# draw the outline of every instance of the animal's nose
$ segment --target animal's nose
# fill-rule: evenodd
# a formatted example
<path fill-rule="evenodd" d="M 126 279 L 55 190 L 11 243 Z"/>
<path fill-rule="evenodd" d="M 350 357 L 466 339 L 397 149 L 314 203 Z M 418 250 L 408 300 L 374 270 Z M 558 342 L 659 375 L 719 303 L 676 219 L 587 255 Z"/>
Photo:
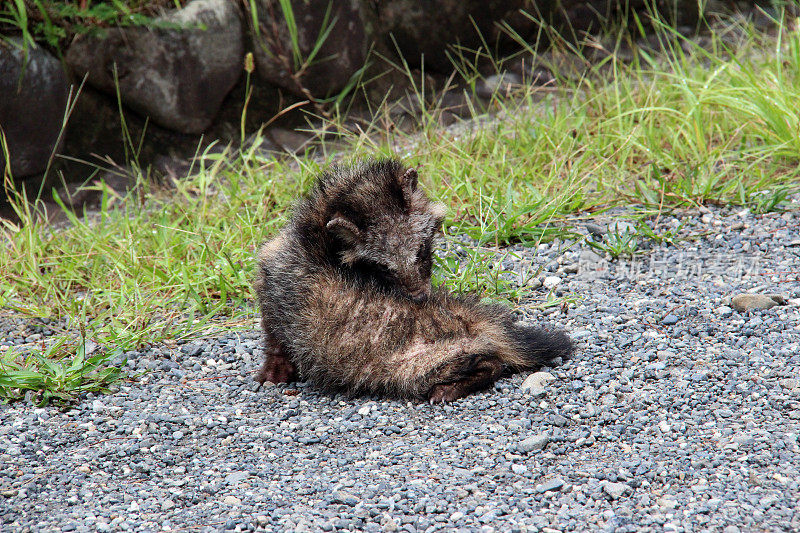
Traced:
<path fill-rule="evenodd" d="M 425 301 L 428 297 L 429 295 L 427 291 L 422 290 L 411 294 L 411 297 L 413 301 L 417 303 L 421 303 Z"/>

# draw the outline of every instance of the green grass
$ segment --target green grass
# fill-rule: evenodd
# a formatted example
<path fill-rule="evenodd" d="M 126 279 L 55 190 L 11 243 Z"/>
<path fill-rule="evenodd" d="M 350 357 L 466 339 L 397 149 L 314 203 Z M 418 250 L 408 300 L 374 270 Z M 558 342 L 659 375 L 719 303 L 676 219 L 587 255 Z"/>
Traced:
<path fill-rule="evenodd" d="M 179 27 L 153 18 L 163 7 L 181 7 L 187 0 L 86 0 L 82 2 L 75 1 L 33 0 L 6 0 L 0 7 L 0 40 L 12 42 L 9 36 L 20 37 L 21 45 L 25 50 L 39 42 L 44 43 L 61 56 L 73 37 L 78 34 L 97 34 L 110 27 L 141 26 L 156 27 L 166 29 Z"/>
<path fill-rule="evenodd" d="M 515 254 L 508 252 L 498 254 L 497 249 L 480 247 L 464 248 L 458 253 L 451 249 L 451 243 L 447 241 L 445 250 L 440 250 L 435 259 L 435 266 L 433 278 L 434 285 L 447 286 L 450 290 L 478 295 L 495 301 L 499 299 L 512 305 L 519 305 L 530 293 L 532 283 L 541 271 L 540 267 L 528 264 L 521 273 L 506 269 L 503 265 L 504 260 L 510 257 L 519 258 Z"/>
<path fill-rule="evenodd" d="M 435 279 L 455 290 L 467 290 L 514 303 L 531 300 L 526 281 L 502 270 L 502 247 L 513 242 L 529 246 L 555 238 L 572 240 L 576 213 L 586 215 L 619 205 L 631 206 L 643 221 L 672 209 L 709 204 L 743 205 L 757 212 L 780 209 L 787 194 L 798 189 L 800 150 L 800 33 L 783 29 L 777 42 L 743 26 L 741 43 L 727 49 L 718 38 L 713 53 L 696 48 L 687 54 L 677 47 L 661 56 L 641 55 L 632 65 L 616 61 L 614 55 L 579 80 L 562 79 L 558 89 L 525 88 L 510 98 L 496 96 L 485 106 L 495 117 L 444 130 L 437 126 L 441 110 L 434 107 L 422 113 L 417 131 L 411 135 L 394 126 L 388 113 L 377 112 L 375 121 L 354 133 L 339 119 L 326 123 L 327 132 L 339 131 L 336 146 L 345 146 L 344 159 L 401 153 L 408 164 L 419 166 L 424 185 L 432 195 L 449 205 L 449 231 L 474 237 L 481 246 L 459 260 L 448 254 L 439 259 Z M 37 211 L 16 203 L 23 224 L 5 223 L 0 234 L 0 306 L 8 316 L 70 319 L 57 350 L 28 347 L 6 351 L 0 364 L 0 386 L 4 398 L 18 397 L 22 388 L 61 391 L 77 383 L 62 377 L 86 367 L 74 342 L 77 328 L 101 348 L 90 373 L 102 372 L 102 357 L 153 343 L 178 341 L 241 327 L 256 328 L 250 285 L 255 247 L 281 227 L 292 201 L 306 189 L 316 172 L 336 159 L 331 146 L 322 144 L 315 154 L 283 160 L 262 159 L 255 151 L 207 155 L 191 174 L 163 191 L 142 185 L 126 199 L 106 188 L 99 211 L 90 215 L 68 214 L 70 224 L 57 230 L 37 222 Z M 670 241 L 674 236 L 654 234 L 645 223 L 630 235 L 618 235 L 603 244 L 610 255 L 633 254 L 642 239 Z M 61 376 L 57 382 L 18 373 L 28 371 Z M 109 372 L 92 383 L 106 384 L 120 375 Z M 42 359 L 64 368 L 49 368 Z M 564 303 L 552 298 L 545 305 Z"/>
<path fill-rule="evenodd" d="M 586 240 L 586 244 L 598 251 L 603 252 L 615 259 L 621 256 L 633 257 L 639 250 L 640 235 L 636 228 L 623 228 L 615 227 L 610 229 L 607 235 L 605 235 L 603 241 L 599 242 L 589 239 Z"/>
<path fill-rule="evenodd" d="M 102 353 L 87 356 L 85 342 L 72 343 L 65 337 L 60 337 L 52 344 L 32 350 L 23 356 L 10 352 L 0 355 L 0 399 L 7 401 L 23 399 L 28 391 L 33 391 L 33 401 L 42 406 L 55 399 L 65 402 L 75 399 L 77 395 L 87 392 L 108 392 L 108 386 L 119 380 L 124 375 L 121 369 L 108 365 L 110 354 Z"/>

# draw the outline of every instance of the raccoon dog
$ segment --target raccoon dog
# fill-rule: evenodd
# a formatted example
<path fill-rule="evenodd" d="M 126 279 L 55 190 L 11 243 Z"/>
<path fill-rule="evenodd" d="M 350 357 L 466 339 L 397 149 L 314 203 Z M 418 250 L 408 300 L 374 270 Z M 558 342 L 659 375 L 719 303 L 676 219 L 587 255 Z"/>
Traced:
<path fill-rule="evenodd" d="M 504 373 L 526 370 L 571 353 L 573 344 L 564 333 L 543 331 L 516 323 L 507 309 L 431 288 L 432 248 L 444 217 L 444 206 L 431 202 L 417 184 L 417 172 L 395 160 L 380 160 L 349 168 L 336 168 L 321 175 L 308 195 L 296 205 L 290 221 L 277 236 L 263 245 L 259 253 L 255 286 L 262 314 L 266 359 L 255 379 L 260 383 L 303 379 L 324 390 L 352 394 L 374 394 L 401 399 L 450 401 L 489 386 Z"/>

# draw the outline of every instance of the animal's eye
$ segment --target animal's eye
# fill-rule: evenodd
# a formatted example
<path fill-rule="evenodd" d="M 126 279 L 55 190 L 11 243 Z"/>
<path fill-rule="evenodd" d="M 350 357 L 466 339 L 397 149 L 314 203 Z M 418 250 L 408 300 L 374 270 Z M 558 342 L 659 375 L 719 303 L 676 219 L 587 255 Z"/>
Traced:
<path fill-rule="evenodd" d="M 384 264 L 378 262 L 367 260 L 360 260 L 354 266 L 355 268 L 365 274 L 373 277 L 385 280 L 389 280 L 393 279 L 394 275 L 393 271 Z"/>
<path fill-rule="evenodd" d="M 372 268 L 379 274 L 383 277 L 390 278 L 393 274 L 390 268 L 383 264 L 379 263 L 373 263 Z"/>

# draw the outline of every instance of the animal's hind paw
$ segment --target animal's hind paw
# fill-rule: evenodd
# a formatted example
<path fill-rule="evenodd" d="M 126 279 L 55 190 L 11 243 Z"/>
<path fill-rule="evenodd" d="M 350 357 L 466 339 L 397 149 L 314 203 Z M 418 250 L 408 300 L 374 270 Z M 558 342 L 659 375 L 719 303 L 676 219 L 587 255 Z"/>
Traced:
<path fill-rule="evenodd" d="M 429 394 L 429 403 L 432 404 L 449 402 L 464 396 L 463 391 L 458 387 L 456 383 L 450 383 L 448 384 L 436 384 L 431 390 Z"/>

